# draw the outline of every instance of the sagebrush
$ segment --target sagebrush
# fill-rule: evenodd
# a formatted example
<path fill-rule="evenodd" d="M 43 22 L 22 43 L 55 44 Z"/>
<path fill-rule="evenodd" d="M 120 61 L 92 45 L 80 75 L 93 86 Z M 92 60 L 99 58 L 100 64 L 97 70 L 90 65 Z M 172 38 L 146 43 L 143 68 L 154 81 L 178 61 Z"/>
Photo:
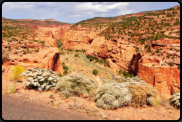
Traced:
<path fill-rule="evenodd" d="M 90 95 L 90 93 L 92 93 L 95 89 L 97 85 L 97 84 L 94 83 L 93 80 L 89 79 L 87 79 L 81 74 L 73 73 L 67 76 L 65 76 L 61 78 L 60 79 L 57 83 L 55 89 L 57 92 L 60 91 L 60 95 L 65 97 L 67 98 L 73 95 L 79 96 L 82 95 L 85 97 Z"/>
<path fill-rule="evenodd" d="M 99 107 L 101 107 L 105 109 L 113 109 L 117 107 L 121 107 L 128 104 L 129 102 L 130 104 L 131 99 L 131 95 L 128 90 L 127 85 L 120 83 L 114 82 L 110 82 L 112 83 L 105 83 L 105 84 L 100 86 L 97 91 L 96 100 L 96 105 Z"/>
<path fill-rule="evenodd" d="M 115 79 L 113 80 L 106 80 L 108 79 L 103 80 L 104 85 L 101 85 L 98 90 L 97 92 L 96 99 L 96 103 L 98 107 L 101 107 L 105 109 L 112 109 L 126 105 L 138 106 L 149 105 L 154 105 L 156 101 L 156 96 L 158 92 L 153 86 L 148 84 L 143 80 L 137 76 L 131 78 L 130 77 L 124 78 L 126 77 L 115 77 Z"/>
<path fill-rule="evenodd" d="M 22 83 L 24 86 L 24 88 L 29 88 L 38 89 L 39 91 L 48 90 L 52 87 L 56 86 L 56 84 L 59 78 L 57 73 L 49 69 L 47 69 L 47 70 L 36 67 L 34 68 L 27 68 L 27 71 L 25 71 L 20 75 L 24 77 L 24 79 Z"/>
<path fill-rule="evenodd" d="M 175 93 L 177 94 L 172 95 L 170 100 L 170 104 L 178 108 L 180 108 L 180 93 Z"/>

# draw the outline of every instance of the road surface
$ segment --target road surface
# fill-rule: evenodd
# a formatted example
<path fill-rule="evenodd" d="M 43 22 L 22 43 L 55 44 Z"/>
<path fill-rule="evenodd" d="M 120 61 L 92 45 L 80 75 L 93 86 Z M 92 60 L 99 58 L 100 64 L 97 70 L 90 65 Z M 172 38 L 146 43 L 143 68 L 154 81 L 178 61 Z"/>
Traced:
<path fill-rule="evenodd" d="M 2 95 L 2 119 L 5 120 L 94 120 L 98 119 L 98 118 L 87 116 L 81 113 L 76 112 L 72 112 L 64 110 L 63 110 L 60 108 L 55 108 L 48 106 L 39 104 L 39 103 L 29 101 L 22 99 L 20 99 L 17 97 L 16 96 Z"/>
<path fill-rule="evenodd" d="M 84 57 L 82 53 L 80 53 L 82 57 L 84 60 L 85 61 L 88 63 L 97 67 L 110 73 L 112 78 L 113 81 L 115 77 L 115 75 L 113 73 L 106 69 L 95 64 L 90 62 Z"/>

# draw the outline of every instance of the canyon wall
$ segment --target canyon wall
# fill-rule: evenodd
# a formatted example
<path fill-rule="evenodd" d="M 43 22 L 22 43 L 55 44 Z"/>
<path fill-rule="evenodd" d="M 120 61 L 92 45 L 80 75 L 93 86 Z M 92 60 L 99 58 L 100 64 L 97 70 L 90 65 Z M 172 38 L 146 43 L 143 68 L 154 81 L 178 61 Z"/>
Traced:
<path fill-rule="evenodd" d="M 155 63 L 139 63 L 138 66 L 138 71 L 137 75 L 148 83 L 154 86 L 161 94 L 162 95 L 167 99 L 169 99 L 171 95 L 172 94 L 176 92 L 177 93 L 181 92 L 180 91 L 180 71 L 177 67 L 163 66 L 151 66 Z"/>
<path fill-rule="evenodd" d="M 159 66 L 159 62 L 160 63 L 162 59 L 159 57 L 152 56 L 148 56 L 148 54 L 142 53 L 137 53 L 135 47 L 136 47 L 134 42 L 129 42 L 125 40 L 120 39 L 114 40 L 115 39 L 106 40 L 105 37 L 101 36 L 97 36 L 97 34 L 93 32 L 89 35 L 86 31 L 76 31 L 70 30 L 64 33 L 66 34 L 63 37 L 63 45 L 64 49 L 71 49 L 76 50 L 76 49 L 80 50 L 85 49 L 86 51 L 86 55 L 91 55 L 98 58 L 106 59 L 109 65 L 111 70 L 117 73 L 120 69 L 125 70 L 133 74 L 137 75 L 148 83 L 153 85 L 161 94 L 165 99 L 169 99 L 170 96 L 175 92 L 180 92 L 180 71 L 177 67 L 165 66 Z M 159 48 L 162 47 L 158 45 L 157 41 L 155 45 L 154 43 L 151 48 Z M 144 45 L 139 45 L 140 49 L 144 49 Z M 167 46 L 162 46 L 164 47 L 164 49 L 169 47 Z M 173 44 L 175 45 L 173 46 L 179 46 L 177 45 Z M 160 47 L 155 47 L 158 46 Z"/>

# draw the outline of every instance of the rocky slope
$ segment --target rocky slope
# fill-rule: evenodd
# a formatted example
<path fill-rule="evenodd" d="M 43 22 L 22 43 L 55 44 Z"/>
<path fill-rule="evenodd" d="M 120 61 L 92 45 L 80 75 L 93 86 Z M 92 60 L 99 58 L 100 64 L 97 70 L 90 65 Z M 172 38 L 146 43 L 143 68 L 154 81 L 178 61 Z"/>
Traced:
<path fill-rule="evenodd" d="M 31 67 L 35 67 L 37 66 L 41 68 L 48 68 L 57 72 L 63 74 L 63 69 L 59 54 L 59 51 L 56 44 L 56 40 L 61 38 L 62 34 L 64 33 L 65 29 L 69 28 L 70 24 L 61 23 L 54 20 L 46 20 L 42 21 L 29 19 L 18 20 L 14 20 L 3 18 L 2 19 L 2 47 L 6 49 L 8 52 L 9 57 L 9 61 L 3 64 L 4 65 L 20 65 L 26 68 Z"/>
<path fill-rule="evenodd" d="M 119 16 L 111 18 L 94 18 L 87 20 L 82 21 L 72 26 L 70 30 L 67 30 L 64 34 L 62 38 L 63 46 L 64 49 L 74 49 L 72 50 L 80 49 L 78 50 L 84 49 L 86 50 L 86 54 L 105 59 L 108 63 L 113 71 L 118 72 L 120 69 L 125 70 L 133 74 L 140 76 L 142 79 L 151 84 L 159 90 L 164 97 L 169 98 L 169 96 L 175 92 L 180 92 L 180 27 L 180 6 L 175 6 L 175 7 L 164 10 L 137 13 L 123 16 Z"/>

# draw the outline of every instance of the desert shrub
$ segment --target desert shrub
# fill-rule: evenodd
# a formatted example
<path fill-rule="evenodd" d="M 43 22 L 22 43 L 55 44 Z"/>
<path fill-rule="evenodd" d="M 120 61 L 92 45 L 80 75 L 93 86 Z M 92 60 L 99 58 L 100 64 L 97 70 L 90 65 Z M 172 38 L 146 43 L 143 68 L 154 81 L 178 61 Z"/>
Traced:
<path fill-rule="evenodd" d="M 44 47 L 45 45 L 45 41 L 43 40 L 38 43 L 41 43 L 41 46 Z"/>
<path fill-rule="evenodd" d="M 151 45 L 147 44 L 146 43 L 145 48 L 147 48 Z"/>
<path fill-rule="evenodd" d="M 93 69 L 93 74 L 96 75 L 98 74 L 98 70 L 97 69 Z"/>
<path fill-rule="evenodd" d="M 170 54 L 168 53 L 166 57 L 169 58 L 170 58 Z"/>
<path fill-rule="evenodd" d="M 63 74 L 66 75 L 68 74 L 68 68 L 63 61 L 62 64 L 64 70 Z"/>
<path fill-rule="evenodd" d="M 27 53 L 26 50 L 25 51 L 24 49 L 22 54 L 26 54 Z"/>
<path fill-rule="evenodd" d="M 11 47 L 9 45 L 8 47 L 8 51 L 11 51 Z"/>
<path fill-rule="evenodd" d="M 131 95 L 129 93 L 127 86 L 121 83 L 114 82 L 112 83 L 105 83 L 105 84 L 100 86 L 97 91 L 96 96 L 96 105 L 99 107 L 106 109 L 113 109 L 119 107 L 121 107 L 128 104 L 131 100 Z"/>
<path fill-rule="evenodd" d="M 180 64 L 178 64 L 178 69 L 180 69 Z"/>
<path fill-rule="evenodd" d="M 139 52 L 139 48 L 137 46 L 135 49 L 136 52 Z"/>
<path fill-rule="evenodd" d="M 73 50 L 71 49 L 64 49 L 70 52 L 73 52 Z"/>
<path fill-rule="evenodd" d="M 174 66 L 173 62 L 169 62 L 168 65 L 173 66 Z"/>
<path fill-rule="evenodd" d="M 57 81 L 58 83 L 59 78 L 57 73 L 49 69 L 47 69 L 47 70 L 36 67 L 34 68 L 27 68 L 27 71 L 25 71 L 20 75 L 24 77 L 22 84 L 24 85 L 24 88 L 35 89 L 33 88 L 40 90 L 38 91 L 48 90 L 52 87 L 56 86 Z"/>
<path fill-rule="evenodd" d="M 76 49 L 76 52 L 81 52 L 81 50 Z"/>
<path fill-rule="evenodd" d="M 62 47 L 63 43 L 62 44 L 62 39 L 57 39 L 56 44 L 57 42 L 57 47 L 60 48 Z"/>
<path fill-rule="evenodd" d="M 39 48 L 34 50 L 35 52 L 39 52 Z"/>
<path fill-rule="evenodd" d="M 73 56 L 75 57 L 79 57 L 79 54 L 78 53 Z"/>
<path fill-rule="evenodd" d="M 120 69 L 119 74 L 122 74 L 123 73 L 122 69 Z"/>
<path fill-rule="evenodd" d="M 176 107 L 179 108 L 180 108 L 180 93 L 175 93 L 177 94 L 172 95 L 170 99 L 170 103 L 171 105 Z"/>
<path fill-rule="evenodd" d="M 157 48 L 156 53 L 159 53 L 159 49 L 158 50 Z"/>
<path fill-rule="evenodd" d="M 129 78 L 134 77 L 134 75 L 129 73 L 125 71 L 123 71 L 123 75 L 126 77 L 131 77 Z"/>
<path fill-rule="evenodd" d="M 2 48 L 2 63 L 3 63 L 9 60 L 9 56 L 7 50 L 4 48 Z"/>
<path fill-rule="evenodd" d="M 155 103 L 156 96 L 158 92 L 152 85 L 145 83 L 147 84 L 138 85 L 134 84 L 136 85 L 132 84 L 128 85 L 129 91 L 132 95 L 131 101 L 131 105 L 136 107 L 140 107 L 147 104 L 150 105 L 154 105 Z"/>
<path fill-rule="evenodd" d="M 148 48 L 146 52 L 151 52 L 151 49 Z"/>
<path fill-rule="evenodd" d="M 60 79 L 57 83 L 55 89 L 56 92 L 60 91 L 60 95 L 67 98 L 73 95 L 79 96 L 82 95 L 85 97 L 89 96 L 93 91 L 94 89 L 95 91 L 96 85 L 93 81 L 94 80 L 88 79 L 87 79 L 81 74 L 73 73 L 67 76 L 65 76 L 61 78 Z"/>
<path fill-rule="evenodd" d="M 20 78 L 22 78 L 20 74 L 26 70 L 21 66 L 17 66 L 19 65 L 15 66 L 11 66 L 10 68 L 11 74 L 10 73 L 9 77 L 11 81 L 17 81 L 22 79 Z"/>

